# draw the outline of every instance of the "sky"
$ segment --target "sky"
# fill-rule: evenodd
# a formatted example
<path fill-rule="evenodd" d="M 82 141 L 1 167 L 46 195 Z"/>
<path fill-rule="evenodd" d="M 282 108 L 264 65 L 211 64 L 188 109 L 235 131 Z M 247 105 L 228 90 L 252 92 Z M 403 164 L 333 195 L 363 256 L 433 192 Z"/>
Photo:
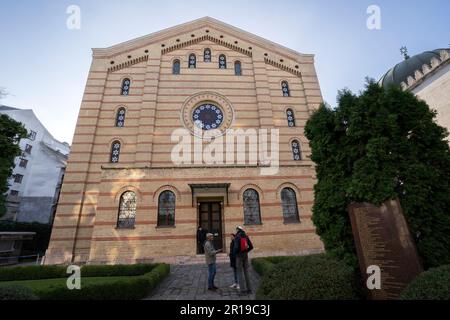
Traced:
<path fill-rule="evenodd" d="M 10 93 L 0 104 L 25 109 L 33 109 L 38 117 L 56 139 L 71 143 L 91 61 L 92 48 L 106 47 L 206 16 L 212 17 L 302 53 L 314 54 L 317 72 L 324 100 L 335 107 L 337 91 L 346 87 L 356 93 L 364 88 L 365 78 L 370 77 L 377 80 L 390 68 L 403 59 L 398 49 L 405 45 L 411 55 L 439 48 L 447 48 L 450 44 L 450 0 L 429 0 L 425 1 L 409 0 L 291 0 L 221 0 L 184 1 L 180 0 L 121 0 L 20 0 L 14 1 L 0 0 L 0 87 L 4 87 Z M 80 8 L 81 20 L 80 29 L 68 29 L 67 24 L 68 17 L 67 8 L 73 4 Z M 371 4 L 380 7 L 380 29 L 367 28 L 367 21 L 373 14 L 366 11 Z"/>

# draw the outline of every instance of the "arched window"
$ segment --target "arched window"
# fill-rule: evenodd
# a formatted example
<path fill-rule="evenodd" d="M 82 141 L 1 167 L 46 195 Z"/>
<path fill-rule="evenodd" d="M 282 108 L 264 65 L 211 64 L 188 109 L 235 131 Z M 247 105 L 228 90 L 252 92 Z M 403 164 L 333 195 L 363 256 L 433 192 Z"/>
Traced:
<path fill-rule="evenodd" d="M 110 162 L 113 163 L 118 163 L 119 161 L 121 146 L 121 145 L 120 141 L 117 140 L 112 143 L 111 149 Z"/>
<path fill-rule="evenodd" d="M 178 60 L 174 60 L 173 63 L 172 73 L 175 75 L 179 75 L 180 73 L 180 61 Z"/>
<path fill-rule="evenodd" d="M 234 67 L 235 71 L 235 75 L 237 76 L 241 76 L 242 74 L 241 62 L 240 61 L 236 61 Z"/>
<path fill-rule="evenodd" d="M 158 204 L 158 223 L 157 221 L 158 226 L 175 226 L 175 199 L 176 201 L 175 194 L 171 191 L 168 190 L 161 193 L 159 197 Z"/>
<path fill-rule="evenodd" d="M 283 81 L 281 84 L 283 96 L 286 97 L 290 97 L 290 94 L 289 85 L 287 81 Z"/>
<path fill-rule="evenodd" d="M 126 109 L 123 107 L 122 107 L 118 109 L 116 117 L 116 127 L 123 127 L 124 125 L 126 113 Z"/>
<path fill-rule="evenodd" d="M 121 93 L 123 96 L 127 96 L 130 92 L 131 80 L 127 78 L 125 78 L 124 80 L 123 78 L 122 85 Z"/>
<path fill-rule="evenodd" d="M 286 111 L 287 120 L 289 128 L 290 127 L 295 127 L 296 125 L 295 120 L 295 116 L 293 110 L 290 108 L 289 107 Z"/>
<path fill-rule="evenodd" d="M 284 223 L 295 223 L 300 221 L 299 219 L 299 215 L 296 195 L 294 190 L 290 188 L 284 188 L 281 192 L 281 197 Z"/>
<path fill-rule="evenodd" d="M 219 69 L 225 69 L 227 68 L 226 57 L 224 54 L 221 54 L 219 57 Z"/>
<path fill-rule="evenodd" d="M 129 96 L 130 87 L 131 83 L 130 79 L 126 78 L 125 78 L 122 83 L 121 91 L 121 95 L 127 96 L 128 94 Z"/>
<path fill-rule="evenodd" d="M 190 54 L 189 56 L 189 60 L 188 64 L 189 68 L 196 68 L 196 55 L 194 54 Z"/>
<path fill-rule="evenodd" d="M 257 191 L 253 189 L 248 189 L 243 193 L 244 215 L 244 223 L 247 225 L 256 225 L 261 224 L 260 205 L 259 199 L 259 195 Z"/>
<path fill-rule="evenodd" d="M 134 228 L 136 212 L 136 194 L 131 191 L 127 191 L 122 194 L 120 198 L 119 209 L 117 224 L 117 228 Z"/>
<path fill-rule="evenodd" d="M 300 144 L 298 140 L 293 140 L 292 143 L 292 149 L 294 160 L 297 161 L 301 160 L 301 153 Z"/>
<path fill-rule="evenodd" d="M 211 49 L 207 48 L 204 51 L 204 62 L 211 62 Z"/>

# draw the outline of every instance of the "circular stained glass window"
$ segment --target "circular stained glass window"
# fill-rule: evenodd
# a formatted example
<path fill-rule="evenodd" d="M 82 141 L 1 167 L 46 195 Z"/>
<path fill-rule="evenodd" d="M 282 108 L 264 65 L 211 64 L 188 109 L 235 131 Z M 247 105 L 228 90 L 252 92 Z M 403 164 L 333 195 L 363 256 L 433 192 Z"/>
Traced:
<path fill-rule="evenodd" d="M 220 108 L 213 104 L 202 104 L 195 108 L 193 114 L 193 121 L 196 126 L 201 129 L 206 130 L 218 129 L 222 123 L 224 119 L 223 113 Z"/>

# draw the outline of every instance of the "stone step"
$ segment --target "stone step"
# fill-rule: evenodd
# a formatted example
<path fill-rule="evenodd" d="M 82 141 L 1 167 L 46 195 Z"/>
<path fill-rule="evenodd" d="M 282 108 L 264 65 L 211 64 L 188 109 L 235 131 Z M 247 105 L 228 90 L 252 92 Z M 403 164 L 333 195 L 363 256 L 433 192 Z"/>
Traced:
<path fill-rule="evenodd" d="M 178 259 L 177 264 L 182 265 L 184 265 L 205 264 L 205 256 L 203 255 L 198 255 L 194 256 L 181 257 Z M 223 254 L 218 254 L 216 257 L 216 262 L 219 263 L 228 263 L 229 259 L 228 254 L 221 253 Z"/>

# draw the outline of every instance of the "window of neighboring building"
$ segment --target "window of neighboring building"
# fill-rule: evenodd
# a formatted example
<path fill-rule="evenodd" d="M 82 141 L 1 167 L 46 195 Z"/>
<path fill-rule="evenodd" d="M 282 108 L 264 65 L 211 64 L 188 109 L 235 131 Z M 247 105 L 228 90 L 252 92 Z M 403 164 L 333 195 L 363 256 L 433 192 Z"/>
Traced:
<path fill-rule="evenodd" d="M 189 60 L 188 64 L 189 68 L 196 68 L 196 55 L 194 54 L 190 54 L 189 56 Z"/>
<path fill-rule="evenodd" d="M 204 51 L 204 62 L 211 62 L 211 49 L 207 48 Z"/>
<path fill-rule="evenodd" d="M 227 67 L 226 56 L 223 54 L 222 53 L 219 57 L 219 69 L 226 69 Z"/>
<path fill-rule="evenodd" d="M 259 199 L 259 195 L 257 191 L 253 189 L 248 189 L 243 193 L 244 216 L 244 223 L 247 225 L 256 225 L 261 224 L 260 205 Z"/>
<path fill-rule="evenodd" d="M 283 81 L 281 84 L 283 96 L 286 97 L 290 97 L 290 92 L 289 85 L 287 81 Z"/>
<path fill-rule="evenodd" d="M 126 109 L 123 107 L 122 107 L 118 109 L 116 117 L 116 127 L 123 127 L 124 125 L 125 117 L 126 113 Z"/>
<path fill-rule="evenodd" d="M 286 110 L 286 113 L 288 125 L 290 127 L 294 127 L 296 126 L 295 121 L 295 116 L 293 110 L 290 108 Z"/>
<path fill-rule="evenodd" d="M 284 223 L 295 223 L 300 221 L 299 219 L 299 215 L 297 203 L 297 200 L 295 192 L 292 188 L 284 188 L 281 192 L 281 197 Z"/>
<path fill-rule="evenodd" d="M 129 80 L 131 79 L 125 78 L 122 83 L 121 91 L 121 95 L 127 96 L 128 94 L 129 96 L 131 81 Z"/>
<path fill-rule="evenodd" d="M 241 62 L 240 61 L 236 61 L 235 64 L 235 75 L 237 76 L 241 76 L 242 74 Z"/>
<path fill-rule="evenodd" d="M 297 161 L 301 160 L 301 153 L 300 144 L 298 140 L 293 140 L 292 143 L 292 149 L 294 160 Z"/>
<path fill-rule="evenodd" d="M 19 195 L 19 191 L 15 190 L 11 190 L 10 193 L 11 196 L 18 196 Z"/>
<path fill-rule="evenodd" d="M 172 191 L 168 190 L 163 192 L 159 195 L 158 204 L 158 214 L 157 225 L 161 227 L 170 226 L 175 226 L 175 206 L 176 200 L 175 195 Z"/>
<path fill-rule="evenodd" d="M 120 153 L 121 149 L 121 145 L 120 141 L 114 141 L 111 146 L 111 149 L 110 162 L 114 163 L 118 163 L 119 161 Z"/>
<path fill-rule="evenodd" d="M 32 148 L 32 146 L 28 144 L 26 144 L 25 151 L 26 153 L 31 154 Z"/>
<path fill-rule="evenodd" d="M 117 228 L 123 228 L 125 229 L 130 228 L 134 228 L 135 222 L 136 211 L 137 203 L 136 194 L 131 191 L 127 191 L 122 194 L 120 199 L 118 219 L 117 224 Z"/>
<path fill-rule="evenodd" d="M 30 131 L 28 136 L 28 140 L 29 139 L 34 141 L 36 138 L 37 133 L 35 131 L 31 130 Z"/>
<path fill-rule="evenodd" d="M 27 167 L 28 161 L 29 160 L 21 158 L 19 164 L 20 167 L 25 168 Z"/>
<path fill-rule="evenodd" d="M 172 73 L 175 75 L 179 75 L 180 73 L 180 61 L 178 60 L 174 60 L 173 63 Z"/>
<path fill-rule="evenodd" d="M 15 174 L 14 177 L 14 182 L 17 183 L 22 183 L 23 178 L 24 176 L 20 174 Z"/>

